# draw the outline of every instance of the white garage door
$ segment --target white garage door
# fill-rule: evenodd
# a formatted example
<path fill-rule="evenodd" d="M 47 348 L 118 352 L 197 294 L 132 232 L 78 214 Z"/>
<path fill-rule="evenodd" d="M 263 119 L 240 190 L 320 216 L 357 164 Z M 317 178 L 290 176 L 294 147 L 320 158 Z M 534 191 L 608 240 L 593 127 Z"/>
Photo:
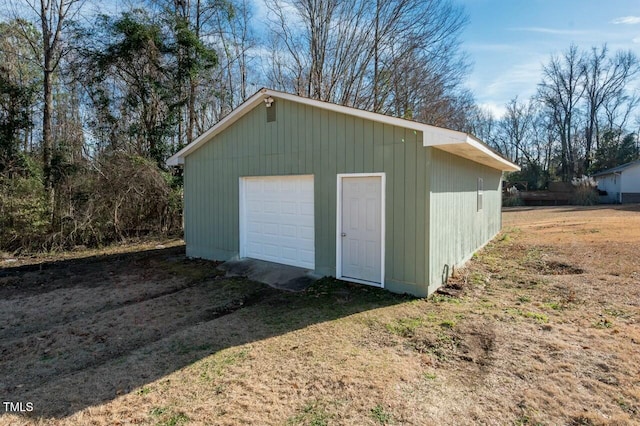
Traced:
<path fill-rule="evenodd" d="M 258 259 L 311 269 L 315 269 L 314 216 L 314 183 L 312 174 L 291 176 L 245 177 L 241 178 L 240 187 L 240 256 Z"/>

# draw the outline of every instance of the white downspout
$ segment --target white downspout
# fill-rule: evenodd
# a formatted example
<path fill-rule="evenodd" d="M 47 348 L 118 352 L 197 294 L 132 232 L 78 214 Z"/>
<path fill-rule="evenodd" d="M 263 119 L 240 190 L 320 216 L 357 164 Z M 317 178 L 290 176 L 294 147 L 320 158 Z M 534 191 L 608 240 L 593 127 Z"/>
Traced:
<path fill-rule="evenodd" d="M 619 187 L 620 189 L 618 193 L 618 203 L 621 204 L 622 204 L 622 172 L 614 172 L 614 176 L 616 176 L 616 174 L 619 178 Z"/>

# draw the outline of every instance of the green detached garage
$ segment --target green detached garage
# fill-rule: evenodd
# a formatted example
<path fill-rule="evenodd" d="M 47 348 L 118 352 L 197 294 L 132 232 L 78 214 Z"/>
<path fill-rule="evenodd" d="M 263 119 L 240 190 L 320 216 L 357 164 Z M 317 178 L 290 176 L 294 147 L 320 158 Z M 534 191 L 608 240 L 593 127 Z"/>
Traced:
<path fill-rule="evenodd" d="M 468 134 L 271 90 L 263 88 L 193 142 L 168 159 L 168 165 L 184 165 L 184 221 L 187 256 L 211 259 L 253 258 L 309 269 L 316 274 L 384 288 L 394 292 L 426 296 L 445 283 L 453 268 L 462 264 L 498 233 L 501 227 L 501 172 L 520 169 Z"/>

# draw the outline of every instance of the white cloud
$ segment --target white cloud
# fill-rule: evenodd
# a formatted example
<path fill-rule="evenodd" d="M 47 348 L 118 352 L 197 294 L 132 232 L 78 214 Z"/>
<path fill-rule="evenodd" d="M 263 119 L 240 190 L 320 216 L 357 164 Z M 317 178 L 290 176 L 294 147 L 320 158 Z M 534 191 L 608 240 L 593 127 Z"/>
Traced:
<path fill-rule="evenodd" d="M 640 24 L 640 16 L 626 16 L 624 17 L 620 17 L 615 19 L 610 22 L 613 24 L 625 24 L 629 25 Z"/>
<path fill-rule="evenodd" d="M 467 82 L 468 86 L 473 92 L 479 105 L 491 112 L 496 117 L 503 117 L 505 110 L 505 104 L 517 95 L 520 100 L 526 100 L 536 93 L 537 85 L 542 76 L 541 66 L 547 59 L 546 54 L 531 53 L 529 58 L 509 64 L 495 64 L 492 68 L 493 72 L 484 74 L 479 79 L 476 75 Z"/>
<path fill-rule="evenodd" d="M 510 28 L 511 31 L 517 31 L 532 32 L 548 34 L 557 35 L 581 35 L 588 34 L 588 31 L 578 30 L 570 30 L 560 29 L 541 27 L 518 27 L 514 28 Z"/>
<path fill-rule="evenodd" d="M 506 108 L 504 104 L 499 104 L 492 102 L 482 102 L 478 104 L 480 108 L 491 113 L 494 118 L 499 119 L 504 116 L 506 112 Z"/>
<path fill-rule="evenodd" d="M 640 44 L 640 37 L 637 37 L 632 39 L 633 43 Z"/>
<path fill-rule="evenodd" d="M 540 80 L 541 74 L 541 65 L 543 61 L 541 57 L 538 57 L 525 63 L 518 63 L 511 66 L 495 76 L 492 82 L 487 85 L 484 92 L 489 95 L 507 95 L 512 96 L 519 95 L 524 97 L 529 96 L 535 91 L 535 84 Z M 534 89 L 530 88 L 534 82 Z"/>

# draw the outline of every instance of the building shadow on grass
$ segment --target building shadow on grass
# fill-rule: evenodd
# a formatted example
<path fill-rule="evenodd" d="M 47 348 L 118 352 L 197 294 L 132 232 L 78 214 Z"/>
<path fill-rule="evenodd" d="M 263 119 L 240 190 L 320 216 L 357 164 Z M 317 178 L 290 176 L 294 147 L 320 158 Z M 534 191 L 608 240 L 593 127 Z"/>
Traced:
<path fill-rule="evenodd" d="M 225 278 L 216 268 L 216 262 L 185 259 L 183 246 L 164 249 L 100 256 L 0 269 L 0 394 L 4 401 L 33 405 L 33 411 L 21 414 L 29 418 L 50 419 L 67 417 L 87 407 L 106 403 L 221 350 L 283 334 L 315 324 L 373 309 L 398 304 L 412 299 L 367 286 L 353 285 L 330 278 L 319 280 L 304 292 L 294 293 L 279 290 L 241 278 Z M 8 410 L 3 405 L 0 415 Z"/>

